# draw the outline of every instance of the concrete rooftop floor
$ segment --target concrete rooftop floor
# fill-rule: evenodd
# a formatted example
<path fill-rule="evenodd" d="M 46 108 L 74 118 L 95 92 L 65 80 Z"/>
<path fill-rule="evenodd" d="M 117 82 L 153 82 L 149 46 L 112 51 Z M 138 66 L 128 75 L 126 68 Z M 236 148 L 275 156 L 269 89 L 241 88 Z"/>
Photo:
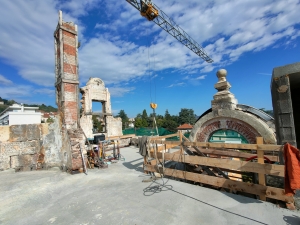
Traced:
<path fill-rule="evenodd" d="M 88 176 L 84 174 L 70 175 L 57 170 L 24 172 L 15 173 L 11 170 L 0 172 L 0 224 L 12 224 L 17 225 L 32 224 L 74 224 L 78 225 L 107 224 L 134 224 L 138 225 L 147 224 L 238 224 L 288 224 L 295 225 L 300 224 L 300 212 L 279 208 L 273 204 L 245 197 L 214 190 L 177 181 L 169 180 L 165 187 L 160 186 L 155 193 L 146 191 L 149 185 L 154 186 L 168 179 L 160 180 L 155 183 L 145 183 L 141 181 L 147 177 L 142 171 L 142 158 L 138 153 L 138 149 L 133 147 L 121 148 L 121 154 L 125 157 L 125 161 L 110 165 L 108 169 L 99 169 L 89 170 Z"/>

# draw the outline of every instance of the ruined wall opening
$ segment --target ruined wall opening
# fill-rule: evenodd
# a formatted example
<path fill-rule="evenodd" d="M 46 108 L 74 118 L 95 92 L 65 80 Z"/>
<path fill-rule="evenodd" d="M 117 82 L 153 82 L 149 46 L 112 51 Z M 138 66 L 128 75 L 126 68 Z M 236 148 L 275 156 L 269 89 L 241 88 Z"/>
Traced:
<path fill-rule="evenodd" d="M 219 143 L 235 143 L 240 144 L 240 143 L 244 144 L 248 144 L 249 143 L 248 141 L 243 135 L 236 131 L 228 129 L 227 130 L 223 129 L 215 131 L 211 134 L 208 140 L 208 142 Z"/>
<path fill-rule="evenodd" d="M 296 138 L 296 142 L 299 143 L 300 143 L 300 102 L 299 96 L 300 94 L 300 73 L 293 73 L 295 74 L 290 74 L 289 78 L 290 78 L 291 97 L 293 112 L 294 122 Z"/>
<path fill-rule="evenodd" d="M 122 122 L 121 118 L 114 118 L 112 114 L 110 96 L 110 94 L 103 81 L 99 78 L 90 78 L 86 85 L 80 89 L 82 96 L 81 101 L 82 107 L 82 111 L 80 121 L 80 125 L 88 139 L 93 140 L 95 135 L 94 136 L 93 127 L 94 127 L 93 123 L 94 122 L 100 125 L 98 122 L 102 123 L 100 130 L 100 132 L 102 128 L 101 136 L 104 132 L 106 137 L 115 136 L 122 136 Z M 93 122 L 93 116 L 96 119 L 95 112 L 99 112 L 101 109 L 101 114 L 99 116 L 98 121 L 94 120 Z M 99 131 L 99 129 L 96 130 Z"/>
<path fill-rule="evenodd" d="M 105 120 L 103 114 L 103 102 L 95 100 L 92 100 L 92 105 L 91 109 L 93 124 L 93 134 L 101 133 L 105 133 L 106 132 L 105 125 Z"/>

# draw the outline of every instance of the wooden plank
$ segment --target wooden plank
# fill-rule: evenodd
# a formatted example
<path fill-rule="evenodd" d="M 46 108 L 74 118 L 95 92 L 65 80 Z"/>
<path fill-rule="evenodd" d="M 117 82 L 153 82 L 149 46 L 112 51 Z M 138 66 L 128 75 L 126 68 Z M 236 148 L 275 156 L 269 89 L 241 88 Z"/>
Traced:
<path fill-rule="evenodd" d="M 182 144 L 185 146 L 193 146 L 211 148 L 222 148 L 241 149 L 255 150 L 270 151 L 279 151 L 281 146 L 281 145 L 258 144 L 240 144 L 224 143 L 220 143 L 200 142 L 187 142 L 187 141 L 182 143 L 179 141 L 168 141 L 156 140 L 152 140 L 156 143 L 165 144 L 175 144 L 179 145 Z"/>
<path fill-rule="evenodd" d="M 257 150 L 258 162 L 260 164 L 264 164 L 264 152 L 261 150 Z M 259 180 L 259 184 L 264 186 L 266 185 L 265 178 L 265 174 L 263 173 L 259 173 L 258 176 Z M 263 137 L 257 137 L 256 140 L 257 144 L 263 144 Z M 264 201 L 266 200 L 266 196 L 262 194 L 261 196 L 260 194 L 260 200 L 264 200 Z"/>
<path fill-rule="evenodd" d="M 238 181 L 229 180 L 224 178 L 216 177 L 200 174 L 165 168 L 164 175 L 178 178 L 185 179 L 210 185 L 218 187 L 228 188 L 235 191 L 239 191 L 253 194 L 258 195 L 265 194 L 269 198 L 280 200 L 287 202 L 293 202 L 293 197 L 289 196 L 285 196 L 284 189 L 272 187 L 265 186 L 257 184 L 249 183 Z M 147 165 L 145 169 L 152 172 L 158 172 L 162 173 L 162 167 L 158 168 L 155 166 L 151 166 Z"/>
<path fill-rule="evenodd" d="M 216 155 L 221 156 L 225 156 L 239 158 L 244 158 L 246 159 L 255 156 L 257 156 L 257 154 L 254 154 L 237 151 L 232 150 L 228 149 L 224 150 L 210 149 L 201 148 L 199 149 L 202 153 Z M 266 155 L 271 161 L 273 161 L 277 162 L 278 160 L 278 156 Z M 192 151 L 197 152 L 192 148 L 188 148 Z"/>
<path fill-rule="evenodd" d="M 179 140 L 181 143 L 183 139 L 182 135 L 183 137 L 182 132 L 183 131 L 179 131 Z M 180 151 L 182 155 L 184 153 L 183 148 L 182 144 L 181 146 L 180 144 Z"/>
<path fill-rule="evenodd" d="M 129 134 L 129 135 L 115 136 L 105 137 L 105 140 L 110 140 L 123 139 L 127 138 L 136 137 L 136 135 L 134 134 Z"/>
<path fill-rule="evenodd" d="M 144 168 L 144 173 L 146 174 L 150 173 L 145 169 L 145 167 L 147 164 L 147 159 L 145 155 L 144 157 L 144 165 L 143 170 Z"/>
<path fill-rule="evenodd" d="M 150 165 L 157 165 L 157 161 L 155 159 L 150 161 Z"/>
<path fill-rule="evenodd" d="M 154 141 L 155 140 L 159 140 L 167 138 L 174 137 L 178 136 L 178 133 L 174 133 L 176 134 L 172 134 L 163 136 L 158 136 L 150 137 L 151 142 L 153 140 Z"/>
<path fill-rule="evenodd" d="M 242 171 L 247 172 L 251 172 L 268 174 L 283 177 L 284 175 L 284 166 L 282 165 L 268 164 L 261 164 L 253 162 L 237 161 L 228 159 L 212 158 L 197 156 L 191 156 L 185 155 L 184 157 L 180 157 L 180 159 L 177 158 L 179 157 L 174 157 L 174 154 L 166 153 L 165 152 L 164 158 L 165 156 L 165 160 L 176 161 L 187 163 L 190 163 L 196 165 L 201 165 L 213 167 L 217 167 L 226 169 Z M 162 157 L 161 153 L 157 153 L 157 156 L 160 160 Z"/>
<path fill-rule="evenodd" d="M 158 152 L 161 152 L 163 150 L 172 148 L 178 146 L 176 145 L 171 145 L 168 144 L 164 145 L 158 146 Z"/>
<path fill-rule="evenodd" d="M 190 142 L 190 140 L 186 137 L 183 135 L 182 137 L 184 141 Z"/>

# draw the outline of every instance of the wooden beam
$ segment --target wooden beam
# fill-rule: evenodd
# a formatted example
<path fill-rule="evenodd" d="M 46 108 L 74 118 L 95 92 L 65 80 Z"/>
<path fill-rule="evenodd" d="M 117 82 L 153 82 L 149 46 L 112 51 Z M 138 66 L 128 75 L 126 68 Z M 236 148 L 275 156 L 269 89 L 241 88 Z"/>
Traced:
<path fill-rule="evenodd" d="M 190 140 L 186 137 L 183 135 L 182 137 L 185 141 L 190 142 Z"/>
<path fill-rule="evenodd" d="M 124 139 L 134 137 L 136 137 L 136 135 L 134 134 L 129 134 L 129 135 L 115 136 L 105 137 L 105 140 L 109 140 Z"/>
<path fill-rule="evenodd" d="M 200 174 L 165 168 L 164 175 L 188 180 L 206 184 L 218 187 L 228 188 L 234 191 L 239 191 L 249 193 L 256 195 L 260 195 L 262 194 L 266 195 L 266 197 L 274 199 L 281 200 L 287 202 L 293 202 L 293 197 L 289 196 L 285 196 L 283 189 L 272 187 L 265 186 L 257 184 L 249 183 L 238 181 L 229 180 L 224 178 L 216 177 Z M 163 172 L 161 167 L 157 168 L 157 166 L 150 166 L 148 165 L 144 168 L 148 171 L 154 172 L 158 172 L 162 173 Z"/>
<path fill-rule="evenodd" d="M 193 164 L 196 165 L 202 165 L 212 167 L 217 167 L 226 169 L 242 171 L 246 172 L 250 172 L 267 174 L 284 177 L 284 166 L 282 165 L 268 164 L 261 164 L 253 162 L 237 161 L 229 159 L 212 158 L 197 156 L 192 156 L 184 155 L 184 157 L 175 157 L 174 154 L 166 153 L 165 152 L 164 158 L 165 156 L 165 160 L 175 161 Z M 157 153 L 157 156 L 160 160 L 162 157 L 161 153 Z"/>
<path fill-rule="evenodd" d="M 241 149 L 255 150 L 270 151 L 279 151 L 281 146 L 281 145 L 258 144 L 240 144 L 224 143 L 220 143 L 200 142 L 185 142 L 181 143 L 180 141 L 170 141 L 154 140 L 155 143 L 162 144 L 175 144 L 179 145 L 182 144 L 185 146 L 193 146 L 211 148 L 222 148 Z"/>
<path fill-rule="evenodd" d="M 144 162 L 143 166 L 144 164 L 143 169 L 145 174 L 146 174 L 150 173 L 145 169 L 145 167 L 147 164 L 147 160 L 146 156 L 142 157 L 144 158 Z"/>
<path fill-rule="evenodd" d="M 176 134 L 172 134 L 163 136 L 158 136 L 150 137 L 150 139 L 151 141 L 164 139 L 172 137 L 177 137 L 178 135 L 178 133 L 174 133 Z M 179 145 L 178 143 L 177 145 Z"/>
<path fill-rule="evenodd" d="M 201 148 L 199 149 L 202 153 L 216 155 L 221 156 L 225 156 L 239 158 L 244 158 L 246 159 L 255 156 L 257 156 L 257 154 L 253 154 L 237 151 L 232 150 L 230 149 L 226 149 L 222 150 L 212 149 Z M 264 155 L 268 158 L 272 161 L 278 162 L 278 156 L 266 155 Z M 188 148 L 192 151 L 197 152 L 192 148 Z"/>
<path fill-rule="evenodd" d="M 183 136 L 182 131 L 178 131 L 179 133 L 179 141 L 182 142 L 183 138 Z M 180 145 L 180 150 L 181 154 L 185 153 L 183 151 L 183 147 L 184 146 Z"/>
<path fill-rule="evenodd" d="M 264 164 L 264 152 L 260 150 L 257 150 L 258 162 L 260 164 Z M 259 173 L 258 176 L 259 180 L 259 184 L 264 186 L 266 185 L 265 178 L 265 174 L 263 173 Z M 256 140 L 257 144 L 263 144 L 263 137 L 257 137 Z M 260 196 L 260 200 L 264 200 L 264 201 L 266 200 L 266 196 L 264 194 L 260 194 L 262 195 L 258 195 Z"/>
<path fill-rule="evenodd" d="M 158 150 L 157 148 L 158 152 L 161 152 L 163 150 L 172 148 L 178 146 L 176 145 L 171 145 L 168 144 L 164 145 L 158 146 Z"/>

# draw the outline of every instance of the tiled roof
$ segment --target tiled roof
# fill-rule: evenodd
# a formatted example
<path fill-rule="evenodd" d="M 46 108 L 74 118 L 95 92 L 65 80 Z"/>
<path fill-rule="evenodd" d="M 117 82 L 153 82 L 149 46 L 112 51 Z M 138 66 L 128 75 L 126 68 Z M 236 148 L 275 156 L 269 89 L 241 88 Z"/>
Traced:
<path fill-rule="evenodd" d="M 50 118 L 50 115 L 45 113 L 43 116 L 43 118 Z"/>
<path fill-rule="evenodd" d="M 192 125 L 188 124 L 183 124 L 178 127 L 176 128 L 179 130 L 184 130 L 191 129 L 194 127 Z"/>

